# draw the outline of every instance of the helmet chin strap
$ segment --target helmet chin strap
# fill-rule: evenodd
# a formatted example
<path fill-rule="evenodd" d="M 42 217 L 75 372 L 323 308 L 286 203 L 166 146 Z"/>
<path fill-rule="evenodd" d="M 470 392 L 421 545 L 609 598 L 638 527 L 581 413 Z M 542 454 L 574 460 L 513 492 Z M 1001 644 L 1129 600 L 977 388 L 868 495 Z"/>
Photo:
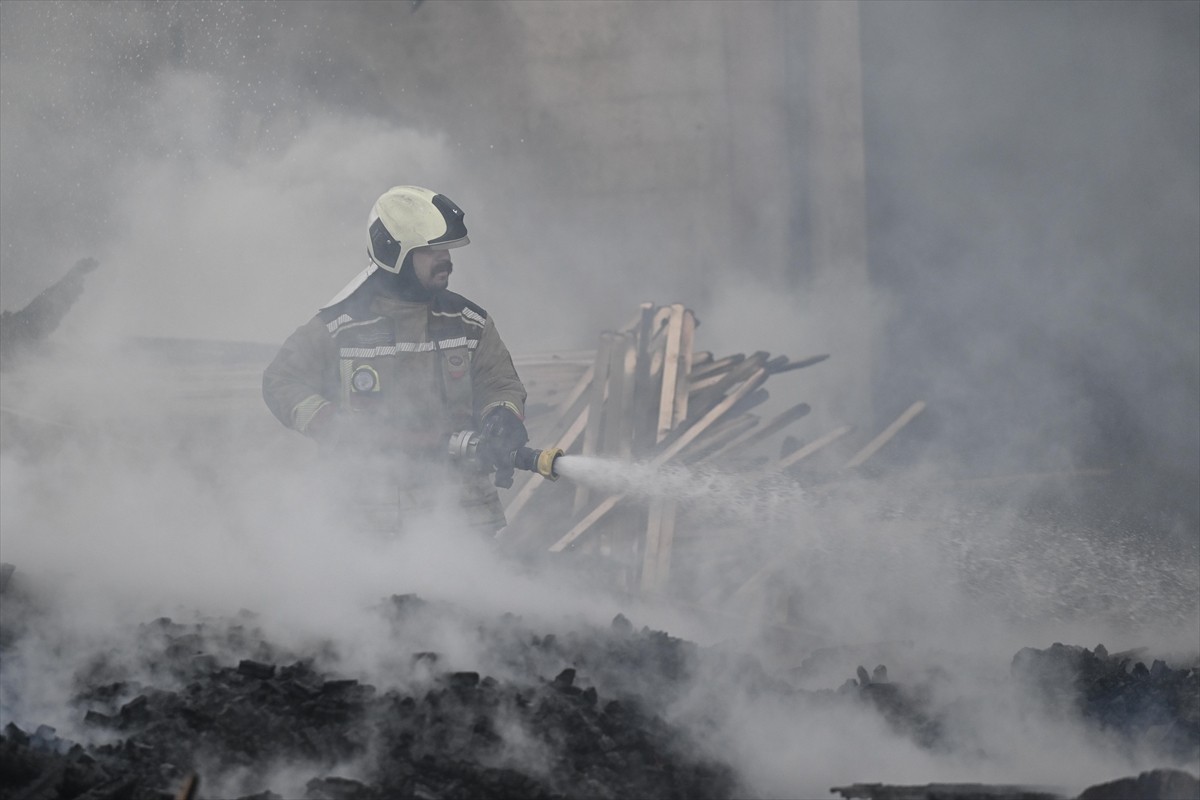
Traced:
<path fill-rule="evenodd" d="M 415 274 L 415 270 L 412 264 L 412 252 L 410 251 L 406 256 L 398 273 L 391 273 L 385 270 L 376 270 L 368 280 L 374 280 L 379 290 L 404 300 L 423 302 L 430 300 L 433 296 L 433 292 L 422 285 Z"/>

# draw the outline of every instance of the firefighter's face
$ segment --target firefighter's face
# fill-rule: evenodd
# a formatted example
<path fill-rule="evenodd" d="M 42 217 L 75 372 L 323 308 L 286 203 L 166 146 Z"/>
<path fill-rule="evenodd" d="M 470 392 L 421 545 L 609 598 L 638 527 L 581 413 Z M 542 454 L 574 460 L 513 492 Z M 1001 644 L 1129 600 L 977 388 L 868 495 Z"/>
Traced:
<path fill-rule="evenodd" d="M 430 290 L 445 289 L 448 285 L 449 276 L 453 269 L 453 265 L 449 251 L 445 250 L 431 250 L 423 248 L 412 250 L 412 263 L 415 275 L 423 287 Z"/>

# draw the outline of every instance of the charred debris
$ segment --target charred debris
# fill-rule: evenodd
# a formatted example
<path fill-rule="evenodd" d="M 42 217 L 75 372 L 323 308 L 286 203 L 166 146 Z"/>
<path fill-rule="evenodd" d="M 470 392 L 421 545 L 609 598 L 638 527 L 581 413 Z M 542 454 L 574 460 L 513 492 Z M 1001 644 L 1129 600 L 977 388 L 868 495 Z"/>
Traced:
<path fill-rule="evenodd" d="M 861 666 L 838 687 L 806 692 L 770 675 L 751 658 L 697 645 L 616 617 L 608 628 L 583 626 L 541 635 L 518 617 L 480 618 L 408 595 L 391 597 L 376 608 L 402 657 L 391 668 L 391 688 L 379 688 L 343 669 L 328 648 L 294 653 L 268 642 L 251 614 L 183 623 L 162 617 L 130 630 L 137 664 L 102 654 L 77 667 L 70 707 L 88 741 L 73 741 L 45 725 L 28 730 L 10 722 L 0 734 L 0 797 L 28 800 L 167 800 L 174 797 L 279 799 L 285 774 L 302 779 L 302 797 L 314 800 L 373 800 L 385 798 L 725 798 L 746 796 L 747 784 L 706 738 L 702 719 L 679 714 L 679 699 L 705 677 L 738 675 L 738 684 L 803 714 L 817 707 L 871 709 L 897 733 L 930 750 L 952 751 L 956 744 L 932 699 L 939 673 L 890 677 L 885 665 Z M 1117 653 L 1057 644 L 1045 650 L 1023 649 L 1013 657 L 1010 677 L 1089 725 L 1136 742 L 1152 737 L 1158 746 L 1185 759 L 1200 756 L 1200 664 L 1170 666 L 1143 653 Z M 450 624 L 473 628 L 497 657 L 496 675 L 447 668 L 442 653 L 404 650 L 404 641 L 418 627 Z M 844 797 L 878 800 L 997 798 L 1059 800 L 1067 796 L 1050 788 L 943 784 L 917 788 L 864 783 L 830 789 Z M 1160 770 L 1129 779 L 1144 799 L 1194 796 L 1197 780 L 1186 773 Z M 23 619 L 8 613 L 2 658 L 10 667 L 20 659 Z M 1118 798 L 1117 788 L 1092 787 L 1081 798 Z"/>

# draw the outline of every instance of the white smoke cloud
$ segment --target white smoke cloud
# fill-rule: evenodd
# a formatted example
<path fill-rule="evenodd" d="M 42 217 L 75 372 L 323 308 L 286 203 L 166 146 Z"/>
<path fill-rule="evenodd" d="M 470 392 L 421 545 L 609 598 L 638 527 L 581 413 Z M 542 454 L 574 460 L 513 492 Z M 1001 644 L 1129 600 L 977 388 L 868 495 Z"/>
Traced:
<path fill-rule="evenodd" d="M 392 66 L 390 50 L 337 38 L 362 27 L 332 19 L 330 38 L 302 26 L 322 9 L 292 5 L 4 3 L 2 179 L 4 308 L 19 308 L 79 255 L 96 254 L 104 264 L 55 338 L 57 357 L 3 379 L 5 425 L 38 442 L 0 455 L 2 557 L 52 600 L 52 625 L 31 636 L 18 661 L 5 659 L 1 722 L 54 723 L 64 735 L 89 736 L 65 702 L 79 664 L 120 647 L 129 625 L 163 615 L 255 613 L 266 634 L 291 648 L 333 639 L 339 668 L 384 684 L 401 654 L 368 609 L 393 593 L 413 592 L 484 614 L 508 610 L 550 627 L 607 622 L 617 611 L 699 641 L 758 653 L 774 675 L 788 673 L 816 646 L 878 644 L 896 682 L 943 662 L 957 670 L 938 703 L 973 697 L 950 715 L 976 750 L 933 754 L 887 728 L 874 712 L 776 704 L 729 675 L 706 676 L 676 710 L 681 720 L 716 719 L 708 746 L 733 758 L 756 794 L 823 796 L 831 785 L 855 781 L 1014 780 L 1076 786 L 1163 763 L 1153 750 L 1132 753 L 1034 709 L 1005 680 L 1015 649 L 1055 641 L 1196 651 L 1196 560 L 1154 550 L 1163 524 L 1188 543 L 1197 533 L 1172 513 L 1104 539 L 1084 520 L 1029 518 L 1024 489 L 993 508 L 952 487 L 942 494 L 855 484 L 818 505 L 795 491 L 764 521 L 753 506 L 727 532 L 764 561 L 793 559 L 778 589 L 799 597 L 803 638 L 793 649 L 772 645 L 761 596 L 713 615 L 581 592 L 572 577 L 515 564 L 439 519 L 393 542 L 349 535 L 306 443 L 270 419 L 251 386 L 207 385 L 209 401 L 181 398 L 185 373 L 121 347 L 136 334 L 279 343 L 361 267 L 366 209 L 387 185 L 403 181 L 439 187 L 467 208 L 474 246 L 457 252 L 453 287 L 491 309 L 516 352 L 590 345 L 597 329 L 622 323 L 641 299 L 689 302 L 701 317 L 700 344 L 721 354 L 763 349 L 797 358 L 829 352 L 830 362 L 772 379 L 775 404 L 810 401 L 815 411 L 795 429 L 808 438 L 838 423 L 872 424 L 858 389 L 887 356 L 919 379 L 882 382 L 886 401 L 966 411 L 955 424 L 1003 435 L 1008 415 L 1027 416 L 1020 441 L 978 457 L 987 465 L 1021 466 L 1031 440 L 1051 465 L 1073 466 L 1075 440 L 1096 435 L 1091 402 L 1064 375 L 1077 360 L 1107 365 L 1157 445 L 1190 458 L 1197 410 L 1194 272 L 1145 271 L 1160 260 L 1174 264 L 1193 240 L 1177 232 L 1200 217 L 1190 152 L 1163 131 L 1188 130 L 1186 91 L 1177 123 L 1159 123 L 1157 98 L 1147 98 L 1115 127 L 1089 125 L 1089 114 L 1053 116 L 1078 82 L 1069 64 L 1013 63 L 1034 95 L 1054 77 L 1050 100 L 999 97 L 983 118 L 939 114 L 938 97 L 972 89 L 950 69 L 972 20 L 949 19 L 928 38 L 898 28 L 869 80 L 898 99 L 878 137 L 908 145 L 872 150 L 868 169 L 885 177 L 877 263 L 905 266 L 866 295 L 818 285 L 796 294 L 747 278 L 741 264 L 678 264 L 678 243 L 661 241 L 669 223 L 636 202 L 588 219 L 554 204 L 555 177 L 536 171 L 538 142 L 506 129 L 493 138 L 525 144 L 522 156 L 477 153 L 479 134 L 400 112 L 456 104 Z M 1128 153 L 1126 136 L 1167 153 L 1181 168 L 1155 177 L 1144 218 L 1154 235 L 1108 222 L 1106 192 L 1161 163 L 1137 159 L 1092 181 L 1087 170 Z M 438 651 L 456 668 L 507 668 L 476 631 L 451 625 L 422 632 L 410 644 Z M 1133 71 L 1120 96 L 1160 73 L 1153 25 L 1140 28 L 1130 44 L 1110 19 L 1088 29 L 1119 45 Z M 1066 172 L 1061 196 L 1034 193 L 1043 137 Z M 856 650 L 804 678 L 806 689 L 835 688 L 857 666 Z M 748 576 L 701 569 L 701 585 L 731 590 Z M 696 482 L 678 475 L 655 492 L 696 501 Z M 918 207 L 960 232 L 944 241 L 919 225 Z M 1054 126 L 1028 129 L 1012 115 L 1027 102 Z M 915 51 L 938 54 L 931 72 L 907 61 Z M 931 119 L 943 123 L 959 150 L 928 133 Z M 981 395 L 1004 397 L 1004 414 L 975 404 Z M 864 7 L 865 23 L 902 13 Z M 703 500 L 729 488 L 715 475 Z M 1164 362 L 1184 377 L 1162 381 Z M 790 525 L 777 515 L 795 504 Z"/>

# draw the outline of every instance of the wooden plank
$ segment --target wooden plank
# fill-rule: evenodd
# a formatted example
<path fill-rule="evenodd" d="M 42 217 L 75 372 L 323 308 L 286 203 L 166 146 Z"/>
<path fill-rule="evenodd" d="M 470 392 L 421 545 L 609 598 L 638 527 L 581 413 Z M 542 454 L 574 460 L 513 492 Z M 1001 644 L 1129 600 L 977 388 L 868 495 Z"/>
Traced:
<path fill-rule="evenodd" d="M 770 359 L 763 365 L 771 375 L 776 373 L 786 366 L 789 360 L 786 355 L 781 355 Z"/>
<path fill-rule="evenodd" d="M 669 319 L 671 312 L 670 306 L 656 308 L 652 323 L 652 335 L 658 335 L 664 331 Z"/>
<path fill-rule="evenodd" d="M 703 394 L 693 398 L 692 414 L 698 417 L 703 415 L 709 409 L 716 406 L 730 389 L 745 379 L 749 375 L 763 366 L 769 357 L 769 353 L 762 351 L 758 351 L 737 365 L 722 377 L 718 383 L 706 389 Z"/>
<path fill-rule="evenodd" d="M 803 368 L 825 361 L 831 356 L 827 354 L 815 356 L 795 362 L 788 362 L 768 369 L 773 374 L 779 374 L 785 372 Z"/>
<path fill-rule="evenodd" d="M 614 334 L 610 356 L 608 397 L 604 409 L 605 419 L 599 453 L 606 456 L 629 459 L 631 455 L 631 405 L 633 391 L 632 372 L 634 349 L 634 334 Z M 611 552 L 614 537 L 623 533 L 610 527 L 594 542 L 606 552 Z"/>
<path fill-rule="evenodd" d="M 765 369 L 760 368 L 732 393 L 695 423 L 650 460 L 650 465 L 654 467 L 660 466 L 676 456 L 679 452 L 724 415 L 725 412 L 744 396 L 758 388 L 768 378 Z M 624 498 L 624 494 L 614 494 L 605 499 L 554 544 L 549 548 L 553 552 L 560 552 L 589 530 L 598 520 L 602 518 Z"/>
<path fill-rule="evenodd" d="M 624 339 L 623 355 L 620 369 L 622 378 L 621 387 L 621 406 L 624 411 L 617 425 L 618 429 L 617 442 L 613 454 L 622 459 L 627 460 L 632 459 L 633 449 L 634 425 L 637 411 L 634 401 L 638 352 L 636 334 L 627 334 Z"/>
<path fill-rule="evenodd" d="M 889 426 L 849 460 L 843 468 L 847 470 L 857 468 L 864 463 L 890 440 L 926 407 L 925 401 L 917 401 L 909 407 Z"/>
<path fill-rule="evenodd" d="M 633 453 L 638 456 L 647 450 L 653 441 L 655 420 L 650 399 L 654 394 L 654 382 L 651 377 L 650 364 L 651 359 L 650 344 L 653 337 L 653 322 L 656 312 L 653 304 L 646 303 L 641 306 L 641 319 L 636 334 L 636 360 L 634 386 L 634 393 L 632 401 L 632 422 L 633 428 L 632 439 Z"/>
<path fill-rule="evenodd" d="M 598 453 L 605 416 L 603 412 L 605 402 L 608 395 L 608 372 L 610 365 L 610 356 L 613 345 L 613 335 L 607 331 L 601 334 L 594 365 L 594 376 L 589 395 L 589 417 L 584 432 L 581 453 L 590 456 Z M 577 484 L 572 514 L 578 516 L 588 504 L 589 490 L 585 485 Z"/>
<path fill-rule="evenodd" d="M 745 354 L 736 354 L 716 361 L 710 361 L 695 369 L 692 374 L 692 379 L 695 381 L 700 380 L 713 374 L 726 371 L 745 359 Z"/>
<path fill-rule="evenodd" d="M 677 504 L 675 500 L 661 497 L 656 503 L 660 507 L 658 513 L 649 515 L 641 585 L 642 591 L 656 591 L 664 586 L 669 574 L 676 518 Z M 693 311 L 683 308 L 679 347 L 679 366 L 673 402 L 671 429 L 675 429 L 687 419 L 689 394 L 688 387 L 696 322 Z M 650 533 L 651 529 L 657 529 L 654 549 L 650 547 Z"/>
<path fill-rule="evenodd" d="M 689 389 L 691 393 L 696 394 L 715 385 L 721 381 L 728 372 L 728 369 L 706 375 L 705 377 L 690 383 Z M 734 368 L 730 365 L 729 369 Z"/>
<path fill-rule="evenodd" d="M 830 432 L 781 459 L 769 468 L 773 471 L 780 471 L 788 468 L 817 452 L 853 430 L 853 426 L 842 426 Z"/>
<path fill-rule="evenodd" d="M 671 307 L 662 307 L 655 312 L 651 325 L 651 332 L 647 348 L 651 354 L 650 367 L 650 377 L 656 377 L 661 374 L 663 367 L 666 335 Z"/>
<path fill-rule="evenodd" d="M 683 463 L 692 463 L 709 460 L 715 457 L 720 452 L 724 452 L 728 444 L 738 438 L 757 425 L 759 418 L 752 414 L 733 416 L 714 426 L 706 436 L 700 438 L 680 456 Z"/>
<path fill-rule="evenodd" d="M 740 416 L 752 410 L 768 400 L 770 396 L 768 390 L 764 388 L 760 388 L 743 399 L 733 408 L 729 412 L 729 416 Z"/>
<path fill-rule="evenodd" d="M 769 437 L 783 430 L 788 426 L 807 415 L 812 410 L 808 404 L 802 402 L 786 410 L 761 427 L 754 430 L 747 431 L 745 435 L 729 442 L 711 455 L 712 458 L 717 458 L 728 453 L 754 446 Z"/>
<path fill-rule="evenodd" d="M 680 337 L 679 352 L 680 362 L 675 394 L 672 429 L 679 426 L 688 416 L 690 373 L 692 368 L 693 348 L 696 323 L 694 313 L 688 309 L 684 309 Z"/>
<path fill-rule="evenodd" d="M 656 441 L 661 442 L 675 426 L 675 417 L 677 386 L 681 364 L 680 354 L 684 319 L 684 306 L 677 304 L 671 307 L 668 323 L 663 365 L 663 377 L 659 400 L 656 433 Z"/>
<path fill-rule="evenodd" d="M 652 463 L 656 465 L 663 464 L 675 456 L 723 416 L 741 399 L 762 385 L 767 379 L 767 370 L 760 367 L 746 379 L 727 397 L 708 411 L 663 451 L 652 459 Z"/>
<path fill-rule="evenodd" d="M 652 503 L 652 526 L 658 530 L 657 547 L 658 557 L 648 564 L 644 562 L 640 589 L 644 592 L 653 592 L 662 590 L 669 576 L 670 560 L 673 545 L 677 508 L 677 502 L 672 499 L 661 498 Z M 654 514 L 654 507 L 658 506 L 658 514 Z"/>
<path fill-rule="evenodd" d="M 661 498 L 654 498 L 650 504 L 642 551 L 642 563 L 640 572 L 639 589 L 643 593 L 654 590 L 655 584 L 657 557 L 659 552 L 663 518 L 667 511 L 668 503 Z"/>
<path fill-rule="evenodd" d="M 659 394 L 655 441 L 658 445 L 679 425 L 686 415 L 687 394 L 686 387 L 687 369 L 690 365 L 691 342 L 688 333 L 690 315 L 680 303 L 670 307 L 663 358 L 662 380 Z M 663 530 L 663 525 L 672 522 L 674 518 L 673 501 L 657 497 L 651 502 L 642 549 L 641 591 L 652 591 L 656 586 L 663 544 L 672 533 Z"/>
<path fill-rule="evenodd" d="M 615 494 L 609 496 L 595 507 L 566 534 L 548 549 L 552 552 L 560 552 L 588 531 L 620 502 L 625 498 L 625 494 Z"/>
<path fill-rule="evenodd" d="M 693 353 L 693 369 L 699 366 L 702 366 L 712 362 L 714 356 L 711 351 L 697 351 Z"/>
<path fill-rule="evenodd" d="M 632 393 L 632 385 L 627 385 L 625 363 L 631 343 L 631 337 L 625 334 L 613 334 L 609 357 L 608 377 L 609 383 L 608 396 L 604 409 L 605 418 L 598 452 L 610 456 L 620 456 L 623 442 L 623 433 L 630 410 L 629 404 Z"/>

